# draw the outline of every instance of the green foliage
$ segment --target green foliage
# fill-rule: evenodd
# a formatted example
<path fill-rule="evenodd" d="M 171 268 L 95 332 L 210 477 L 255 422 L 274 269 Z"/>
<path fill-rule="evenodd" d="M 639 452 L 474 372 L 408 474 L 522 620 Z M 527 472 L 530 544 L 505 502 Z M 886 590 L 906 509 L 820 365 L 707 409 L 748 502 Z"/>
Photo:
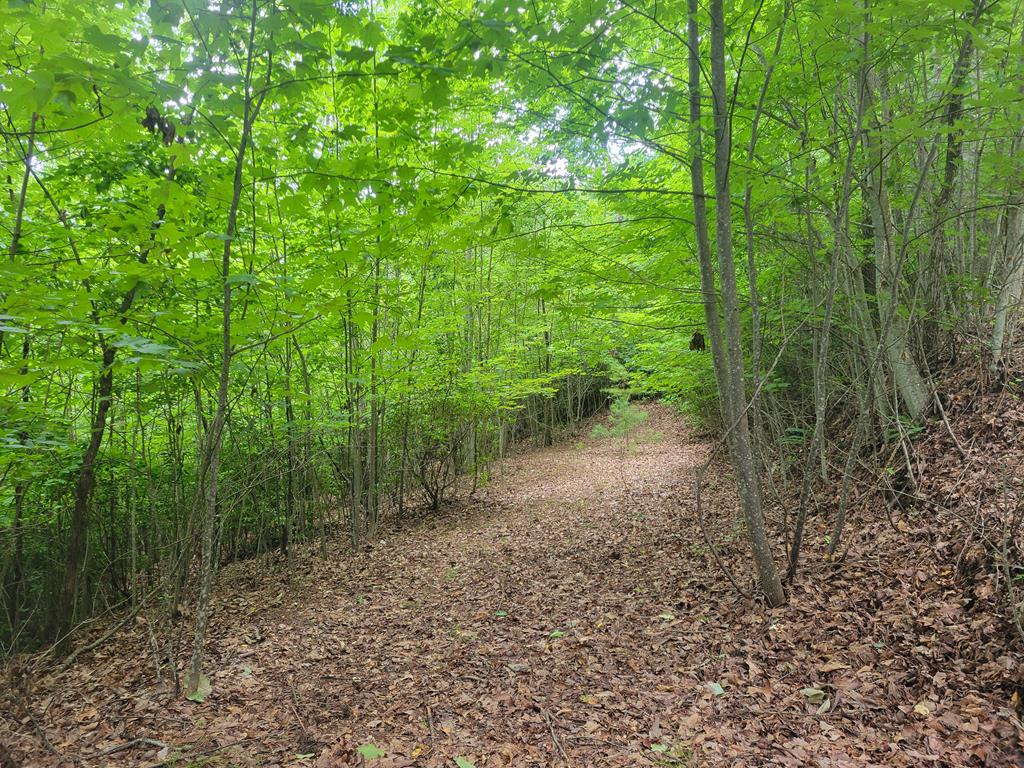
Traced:
<path fill-rule="evenodd" d="M 212 686 L 208 677 L 201 675 L 196 685 L 194 690 L 189 693 L 186 698 L 191 701 L 201 703 L 212 693 Z"/>
<path fill-rule="evenodd" d="M 592 436 L 599 438 L 608 438 L 621 441 L 623 450 L 628 450 L 630 441 L 636 430 L 648 420 L 650 414 L 629 402 L 628 396 L 622 395 L 615 399 L 612 403 L 607 424 L 599 424 L 592 429 Z"/>
<path fill-rule="evenodd" d="M 357 746 L 357 751 L 362 758 L 368 761 L 370 761 L 382 758 L 386 756 L 386 751 L 375 745 L 370 743 Z"/>
<path fill-rule="evenodd" d="M 155 579 L 176 584 L 175 563 L 191 563 L 203 455 L 214 414 L 228 318 L 228 413 L 218 471 L 218 563 L 302 543 L 358 547 L 389 516 L 444 503 L 460 482 L 486 481 L 492 464 L 518 442 L 548 443 L 560 424 L 577 422 L 607 404 L 606 389 L 669 400 L 701 427 L 721 427 L 712 354 L 688 346 L 694 328 L 709 336 L 695 251 L 686 93 L 685 4 L 660 4 L 653 16 L 612 1 L 544 0 L 528 6 L 485 4 L 469 15 L 451 3 L 285 0 L 271 8 L 242 0 L 96 4 L 58 0 L 0 6 L 0 62 L 3 66 L 0 297 L 0 648 L 44 642 L 67 560 L 71 512 L 99 406 L 100 380 L 109 370 L 112 393 L 95 463 L 77 619 L 98 606 L 120 604 Z M 1024 118 L 1021 47 L 1010 5 L 992 4 L 975 20 L 967 3 L 872 2 L 813 3 L 805 8 L 775 0 L 728 5 L 729 46 L 742 56 L 730 70 L 734 241 L 754 268 L 737 270 L 748 395 L 758 391 L 772 445 L 802 445 L 809 426 L 821 338 L 827 332 L 833 354 L 822 370 L 830 409 L 874 410 L 880 440 L 914 436 L 920 424 L 895 422 L 891 362 L 871 363 L 889 297 L 915 363 L 941 358 L 963 322 L 988 322 L 1015 257 L 1007 234 L 1024 173 L 1019 137 Z M 868 137 L 879 142 L 899 264 L 880 270 L 872 233 Z M 627 448 L 639 425 L 626 397 L 620 397 L 604 434 Z M 885 82 L 858 135 L 853 124 L 863 71 Z M 960 48 L 973 41 L 964 82 L 946 95 Z M 236 157 L 241 157 L 237 227 L 228 235 Z M 949 167 L 956 187 L 945 204 L 939 196 Z M 707 17 L 703 6 L 697 17 L 705 56 Z M 835 298 L 831 326 L 825 329 L 827 296 Z M 849 211 L 838 210 L 847 174 Z M 879 394 L 862 390 L 869 368 Z M 239 55 L 251 40 L 251 68 Z M 970 152 L 944 156 L 959 141 Z"/>
<path fill-rule="evenodd" d="M 707 352 L 690 351 L 687 347 L 688 338 L 682 337 L 639 345 L 636 356 L 636 371 L 633 376 L 634 386 L 640 393 L 652 396 L 658 396 L 680 410 L 694 426 L 701 428 L 716 427 L 720 422 L 717 391 L 711 355 Z"/>

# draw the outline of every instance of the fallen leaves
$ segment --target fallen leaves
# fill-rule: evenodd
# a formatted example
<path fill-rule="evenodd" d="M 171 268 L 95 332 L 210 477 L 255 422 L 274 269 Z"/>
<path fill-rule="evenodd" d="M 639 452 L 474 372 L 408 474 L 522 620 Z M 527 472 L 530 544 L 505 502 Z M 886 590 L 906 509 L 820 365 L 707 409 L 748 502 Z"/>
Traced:
<path fill-rule="evenodd" d="M 919 512 L 899 518 L 907 532 L 894 531 L 883 514 L 864 507 L 850 523 L 851 549 L 835 564 L 811 551 L 787 607 L 771 610 L 741 600 L 720 580 L 689 510 L 693 467 L 705 452 L 664 409 L 652 406 L 651 427 L 663 435 L 622 459 L 617 448 L 594 440 L 513 456 L 474 498 L 392 533 L 387 545 L 321 559 L 299 551 L 292 574 L 264 559 L 238 563 L 221 574 L 207 653 L 216 689 L 201 708 L 176 698 L 170 679 L 156 680 L 143 624 L 65 673 L 39 681 L 23 715 L 0 709 L 0 740 L 25 765 L 57 767 L 63 756 L 79 758 L 143 738 L 171 746 L 158 748 L 144 740 L 116 753 L 118 766 L 144 766 L 169 758 L 249 766 L 513 768 L 518 766 L 757 765 L 1010 766 L 1021 737 L 1013 707 L 1019 706 L 1020 647 L 1009 645 L 983 570 L 964 575 L 955 566 L 961 542 Z M 744 574 L 749 553 L 734 529 L 735 496 L 723 467 L 705 491 L 717 508 L 716 539 L 738 576 Z"/>

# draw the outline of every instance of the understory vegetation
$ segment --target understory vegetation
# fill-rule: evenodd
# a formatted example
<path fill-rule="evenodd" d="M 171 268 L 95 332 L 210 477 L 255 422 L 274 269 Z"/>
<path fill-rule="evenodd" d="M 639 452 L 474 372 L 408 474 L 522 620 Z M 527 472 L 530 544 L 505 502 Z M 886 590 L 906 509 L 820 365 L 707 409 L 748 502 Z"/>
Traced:
<path fill-rule="evenodd" d="M 827 556 L 839 563 L 852 534 L 846 522 L 866 483 L 882 503 L 906 509 L 921 500 L 920 439 L 943 431 L 962 460 L 987 448 L 955 434 L 947 412 L 965 410 L 943 383 L 971 369 L 977 397 L 1022 398 L 1020 325 L 1024 283 L 1024 8 L 1014 0 L 709 0 L 705 2 L 417 0 L 128 0 L 116 3 L 4 0 L 0 8 L 0 245 L 0 651 L 54 650 L 59 664 L 94 621 L 146 616 L 184 675 L 182 693 L 201 698 L 209 687 L 203 653 L 216 574 L 224 564 L 277 551 L 288 566 L 298 551 L 360 551 L 412 515 L 438 514 L 457 492 L 487 486 L 500 460 L 518 446 L 548 446 L 607 406 L 623 463 L 644 417 L 630 400 L 662 399 L 719 442 L 729 456 L 758 597 L 778 608 L 797 581 L 808 518 L 827 515 Z M 1020 495 L 1012 476 L 993 476 L 979 559 L 998 572 L 1007 643 L 1024 641 Z"/>

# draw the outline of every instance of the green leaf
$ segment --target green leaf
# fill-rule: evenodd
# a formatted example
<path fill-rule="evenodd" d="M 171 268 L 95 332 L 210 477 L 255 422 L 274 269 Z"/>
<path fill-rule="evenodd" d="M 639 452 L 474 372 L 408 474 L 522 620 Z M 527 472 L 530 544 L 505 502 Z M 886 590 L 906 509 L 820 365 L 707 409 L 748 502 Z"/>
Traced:
<path fill-rule="evenodd" d="M 225 282 L 228 285 L 256 285 L 259 281 L 258 277 L 252 274 L 244 273 L 236 273 L 238 274 L 229 275 Z"/>
<path fill-rule="evenodd" d="M 212 691 L 212 684 L 206 675 L 200 675 L 197 685 L 195 690 L 188 694 L 186 698 L 192 702 L 202 703 Z"/>
<path fill-rule="evenodd" d="M 476 768 L 475 764 L 470 760 L 463 756 L 458 756 L 454 758 L 455 765 L 459 768 Z"/>
<path fill-rule="evenodd" d="M 812 687 L 805 687 L 799 691 L 803 695 L 812 703 L 821 703 L 826 697 L 826 693 L 820 689 Z"/>
<path fill-rule="evenodd" d="M 365 760 L 374 760 L 384 757 L 387 753 L 379 747 L 370 743 L 357 746 L 357 751 Z"/>
<path fill-rule="evenodd" d="M 0 371 L 0 385 L 16 387 L 26 386 L 31 384 L 40 378 L 42 374 L 37 372 L 29 373 L 23 373 L 11 371 Z"/>
<path fill-rule="evenodd" d="M 54 87 L 54 79 L 53 75 L 45 70 L 36 70 L 31 76 L 35 84 L 33 91 L 33 98 L 35 102 L 37 110 L 41 111 L 48 102 Z"/>

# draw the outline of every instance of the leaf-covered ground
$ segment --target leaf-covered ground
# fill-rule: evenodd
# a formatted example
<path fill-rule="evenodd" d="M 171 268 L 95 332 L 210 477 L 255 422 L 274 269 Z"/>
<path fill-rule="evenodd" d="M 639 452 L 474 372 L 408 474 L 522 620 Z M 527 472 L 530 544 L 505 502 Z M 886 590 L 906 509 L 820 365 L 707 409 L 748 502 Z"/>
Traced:
<path fill-rule="evenodd" d="M 851 524 L 851 549 L 838 565 L 823 558 L 827 515 L 811 520 L 805 565 L 784 608 L 771 610 L 736 595 L 711 562 L 693 515 L 694 468 L 708 454 L 665 409 L 649 405 L 651 418 L 629 452 L 614 440 L 586 437 L 508 459 L 489 485 L 435 517 L 428 516 L 355 555 L 340 551 L 323 561 L 312 551 L 300 554 L 290 576 L 282 564 L 258 559 L 227 568 L 220 581 L 207 651 L 212 691 L 202 704 L 175 698 L 169 680 L 158 681 L 146 626 L 140 621 L 65 673 L 30 679 L 23 669 L 1 700 L 0 737 L 9 765 L 350 766 L 380 753 L 371 766 L 548 766 L 819 765 L 823 766 L 1022 765 L 1021 656 L 984 567 L 965 579 L 956 562 L 959 543 L 937 530 L 934 510 L 882 512 L 863 504 Z M 743 541 L 726 472 L 713 469 L 706 494 L 712 529 L 741 584 L 750 584 Z"/>

